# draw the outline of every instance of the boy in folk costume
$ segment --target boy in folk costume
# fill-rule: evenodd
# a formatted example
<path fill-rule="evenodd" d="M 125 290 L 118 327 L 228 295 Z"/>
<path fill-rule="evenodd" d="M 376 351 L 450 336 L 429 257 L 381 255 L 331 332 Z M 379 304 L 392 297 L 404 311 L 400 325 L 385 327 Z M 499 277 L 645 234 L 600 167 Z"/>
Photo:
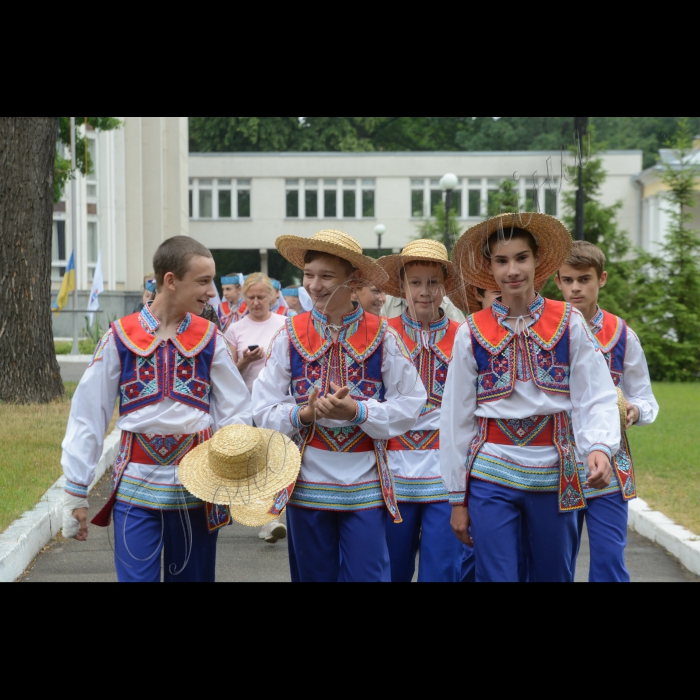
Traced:
<path fill-rule="evenodd" d="M 242 290 L 243 280 L 241 275 L 231 274 L 221 279 L 224 300 L 218 310 L 220 324 L 224 334 L 232 324 L 241 320 L 247 313 L 245 302 L 242 296 Z"/>
<path fill-rule="evenodd" d="M 283 492 L 271 514 L 276 514 L 288 503 L 287 518 L 292 579 L 296 582 L 391 582 L 391 570 L 386 537 L 386 509 L 396 524 L 402 522 L 384 442 L 407 431 L 415 424 L 426 401 L 426 392 L 401 340 L 382 318 L 366 313 L 352 302 L 353 287 L 362 279 L 374 284 L 383 284 L 387 277 L 375 261 L 363 255 L 361 246 L 350 235 L 337 231 L 321 231 L 311 239 L 283 236 L 276 243 L 281 255 L 304 272 L 304 286 L 316 305 L 313 311 L 290 318 L 270 346 L 267 363 L 254 388 L 254 419 L 258 426 L 296 437 L 304 458 L 296 487 Z"/>
<path fill-rule="evenodd" d="M 273 301 L 271 308 L 271 312 L 278 315 L 288 317 L 290 316 L 290 310 L 286 299 L 281 292 L 282 288 L 281 284 L 278 280 L 272 279 L 272 284 L 274 292 Z"/>
<path fill-rule="evenodd" d="M 659 407 L 654 395 L 644 352 L 638 338 L 622 319 L 601 309 L 598 305 L 599 291 L 607 284 L 606 257 L 602 250 L 589 242 L 575 242 L 571 255 L 558 273 L 556 281 L 566 300 L 581 312 L 600 347 L 609 367 L 614 383 L 624 394 L 626 418 L 621 448 L 614 459 L 614 476 L 609 488 L 601 490 L 586 489 L 585 494 L 588 504 L 588 510 L 579 514 L 579 533 L 582 537 L 584 523 L 587 524 L 591 550 L 590 565 L 590 583 L 630 583 L 630 576 L 625 563 L 628 526 L 628 503 L 637 497 L 634 468 L 626 431 L 632 427 L 652 424 L 658 416 Z"/>
<path fill-rule="evenodd" d="M 119 582 L 161 582 L 161 553 L 165 554 L 165 582 L 214 582 L 218 529 L 231 520 L 227 511 L 204 503 L 186 491 L 178 478 L 178 463 L 191 450 L 209 439 L 214 429 L 232 424 L 251 424 L 251 399 L 223 337 L 213 324 L 199 316 L 214 295 L 215 266 L 210 251 L 189 237 L 175 237 L 164 242 L 155 254 L 154 265 L 158 288 L 156 299 L 141 312 L 115 322 L 100 343 L 73 400 L 61 463 L 67 480 L 64 525 L 65 535 L 85 542 L 88 538 L 88 504 L 86 500 L 117 398 L 120 416 L 116 426 L 122 430 L 122 444 L 113 474 L 114 490 L 107 506 L 92 522 L 106 528 L 114 516 L 115 532 L 115 560 Z"/>
<path fill-rule="evenodd" d="M 300 292 L 299 288 L 286 288 L 282 290 L 282 294 L 288 307 L 289 311 L 288 315 L 291 316 L 304 312 L 300 299 Z"/>
<path fill-rule="evenodd" d="M 397 528 L 389 518 L 387 534 L 394 583 L 410 583 L 414 578 L 417 554 L 420 548 L 420 567 L 418 579 L 420 583 L 459 583 L 462 579 L 462 566 L 465 548 L 454 536 L 450 525 L 452 511 L 449 494 L 445 489 L 440 473 L 440 410 L 455 338 L 460 324 L 449 319 L 441 308 L 445 296 L 454 290 L 455 272 L 444 244 L 429 240 L 419 240 L 409 244 L 400 255 L 387 256 L 378 261 L 389 277 L 384 289 L 393 296 L 407 299 L 407 309 L 401 316 L 388 323 L 403 340 L 415 364 L 427 393 L 427 400 L 417 424 L 407 433 L 391 440 L 388 445 L 389 463 L 394 473 L 397 496 L 404 524 Z"/>
<path fill-rule="evenodd" d="M 620 431 L 616 392 L 603 356 L 595 344 L 580 313 L 567 304 L 544 299 L 534 290 L 559 269 L 570 253 L 572 242 L 568 229 L 555 218 L 540 214 L 505 214 L 466 231 L 455 248 L 454 258 L 467 282 L 481 289 L 501 288 L 502 296 L 491 308 L 472 315 L 458 333 L 443 402 L 441 426 L 441 459 L 443 476 L 453 504 L 452 527 L 460 540 L 475 547 L 478 582 L 519 582 L 521 561 L 526 557 L 532 582 L 574 582 L 574 554 L 578 537 L 577 512 L 586 508 L 573 445 L 573 435 L 588 464 L 588 486 L 607 489 L 612 479 L 611 457 L 619 450 Z M 530 551 L 521 554 L 523 532 Z"/>

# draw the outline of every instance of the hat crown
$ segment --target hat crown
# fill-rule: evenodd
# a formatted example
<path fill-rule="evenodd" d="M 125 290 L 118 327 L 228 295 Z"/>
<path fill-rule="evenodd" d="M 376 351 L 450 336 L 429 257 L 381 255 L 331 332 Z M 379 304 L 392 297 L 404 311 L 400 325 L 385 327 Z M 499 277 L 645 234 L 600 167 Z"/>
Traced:
<path fill-rule="evenodd" d="M 401 257 L 417 257 L 430 258 L 440 262 L 449 262 L 449 255 L 447 249 L 443 243 L 428 239 L 421 239 L 410 243 L 402 250 Z"/>
<path fill-rule="evenodd" d="M 338 230 L 330 229 L 323 230 L 314 235 L 312 240 L 327 243 L 345 248 L 354 253 L 359 255 L 363 255 L 363 249 L 357 240 L 348 234 Z"/>
<path fill-rule="evenodd" d="M 233 425 L 220 430 L 208 443 L 210 468 L 217 476 L 230 480 L 241 480 L 249 478 L 260 472 L 265 466 L 264 460 L 258 459 L 260 450 L 264 448 L 260 435 L 257 430 L 249 426 L 239 425 Z"/>

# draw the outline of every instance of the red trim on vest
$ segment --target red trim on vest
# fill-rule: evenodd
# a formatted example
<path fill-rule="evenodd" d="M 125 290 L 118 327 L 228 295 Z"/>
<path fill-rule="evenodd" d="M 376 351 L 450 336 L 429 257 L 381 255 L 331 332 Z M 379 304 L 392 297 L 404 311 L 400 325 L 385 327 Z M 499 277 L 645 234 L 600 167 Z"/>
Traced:
<path fill-rule="evenodd" d="M 563 302 L 547 299 L 545 299 L 545 308 L 540 318 L 530 329 L 531 337 L 534 333 L 548 349 L 561 335 L 563 326 L 570 318 L 570 314 L 571 306 Z"/>
<path fill-rule="evenodd" d="M 452 356 L 457 333 L 461 325 L 455 321 L 450 320 L 444 337 L 436 346 L 448 361 Z M 407 332 L 401 316 L 389 320 L 389 326 L 397 331 L 412 356 L 418 346 L 417 341 L 412 340 Z"/>
<path fill-rule="evenodd" d="M 596 339 L 606 353 L 611 352 L 619 343 L 622 337 L 622 333 L 624 326 L 624 321 L 620 318 L 603 310 L 604 320 L 602 328 L 596 335 Z"/>

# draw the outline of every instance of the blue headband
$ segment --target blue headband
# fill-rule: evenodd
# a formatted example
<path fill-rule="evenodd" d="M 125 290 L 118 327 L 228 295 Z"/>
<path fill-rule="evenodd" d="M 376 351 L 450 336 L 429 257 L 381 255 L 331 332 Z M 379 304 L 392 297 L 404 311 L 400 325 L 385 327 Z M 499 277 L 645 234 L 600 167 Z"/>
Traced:
<path fill-rule="evenodd" d="M 281 291 L 282 287 L 280 282 L 276 280 L 272 280 L 272 284 L 273 288 L 277 291 Z"/>
<path fill-rule="evenodd" d="M 291 297 L 298 298 L 299 296 L 299 289 L 297 288 L 288 288 L 283 290 L 283 295 L 286 297 Z"/>
<path fill-rule="evenodd" d="M 239 275 L 234 277 L 224 277 L 220 280 L 223 286 L 236 285 L 240 285 L 240 279 Z"/>
<path fill-rule="evenodd" d="M 146 282 L 145 289 L 150 293 L 155 294 L 157 290 L 156 284 L 156 280 L 149 280 Z"/>

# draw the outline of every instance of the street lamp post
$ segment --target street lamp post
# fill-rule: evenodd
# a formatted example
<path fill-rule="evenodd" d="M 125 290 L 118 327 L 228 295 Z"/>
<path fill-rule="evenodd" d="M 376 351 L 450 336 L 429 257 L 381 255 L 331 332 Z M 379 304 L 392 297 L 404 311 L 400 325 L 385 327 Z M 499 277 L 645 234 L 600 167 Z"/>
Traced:
<path fill-rule="evenodd" d="M 579 178 L 577 195 L 576 200 L 576 239 L 580 241 L 585 241 L 585 193 L 583 175 L 583 161 L 584 137 L 588 134 L 589 121 L 590 117 L 575 117 L 575 131 L 578 148 L 579 170 Z"/>
<path fill-rule="evenodd" d="M 378 257 L 381 257 L 382 245 L 382 238 L 386 232 L 386 226 L 380 224 L 375 227 L 375 233 L 377 237 L 378 243 L 378 250 L 377 248 Z"/>
<path fill-rule="evenodd" d="M 454 190 L 459 184 L 459 179 L 454 173 L 448 173 L 441 179 L 440 184 L 441 188 L 446 194 L 446 204 L 445 208 L 446 214 L 446 226 L 444 242 L 445 246 L 449 252 L 451 250 L 450 229 L 450 218 L 452 206 L 452 195 Z"/>

